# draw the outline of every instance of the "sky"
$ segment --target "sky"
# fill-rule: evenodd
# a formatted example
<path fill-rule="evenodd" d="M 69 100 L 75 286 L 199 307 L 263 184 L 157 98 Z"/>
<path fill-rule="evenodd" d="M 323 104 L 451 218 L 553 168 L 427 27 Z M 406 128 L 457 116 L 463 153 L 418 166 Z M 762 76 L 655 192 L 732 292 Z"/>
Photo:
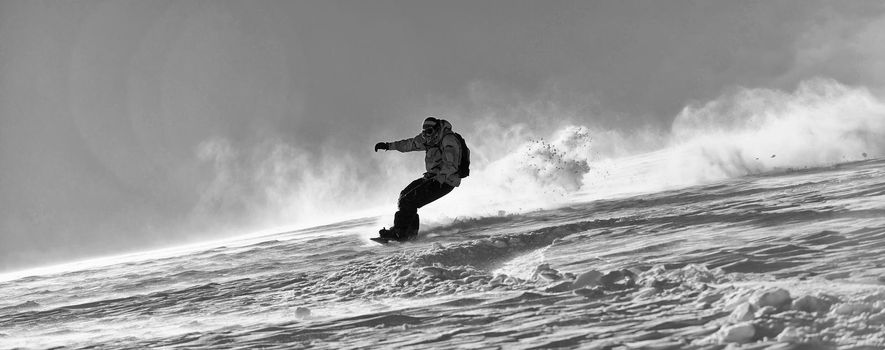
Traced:
<path fill-rule="evenodd" d="M 415 136 L 427 114 L 445 117 L 475 146 L 474 160 L 479 168 L 507 152 L 503 149 L 532 137 L 545 137 L 569 123 L 622 133 L 669 132 L 677 116 L 688 107 L 742 88 L 792 90 L 808 79 L 826 78 L 882 96 L 885 75 L 885 7 L 880 1 L 516 1 L 512 0 L 428 1 L 9 1 L 0 1 L 0 271 L 4 271 L 224 237 L 279 226 L 304 224 L 341 217 L 374 207 L 394 208 L 398 189 L 423 171 L 420 157 L 373 153 L 373 144 Z M 516 125 L 522 128 L 515 136 L 502 132 Z"/>

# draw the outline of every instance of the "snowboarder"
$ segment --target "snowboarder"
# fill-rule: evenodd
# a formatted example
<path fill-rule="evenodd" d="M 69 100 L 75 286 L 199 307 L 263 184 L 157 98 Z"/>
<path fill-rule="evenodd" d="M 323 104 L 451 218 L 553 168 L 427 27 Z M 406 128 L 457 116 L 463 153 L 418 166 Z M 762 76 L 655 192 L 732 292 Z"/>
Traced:
<path fill-rule="evenodd" d="M 398 210 L 394 217 L 394 225 L 389 229 L 384 228 L 379 231 L 381 239 L 402 241 L 413 239 L 417 236 L 419 227 L 419 216 L 416 210 L 444 196 L 460 185 L 462 177 L 466 177 L 469 173 L 469 152 L 460 135 L 452 131 L 452 126 L 448 121 L 435 118 L 431 116 L 426 118 L 422 125 L 422 132 L 413 138 L 392 142 L 380 142 L 375 145 L 375 153 L 379 150 L 396 150 L 402 152 L 425 151 L 425 165 L 426 171 L 422 177 L 413 181 L 401 191 L 398 203 Z"/>

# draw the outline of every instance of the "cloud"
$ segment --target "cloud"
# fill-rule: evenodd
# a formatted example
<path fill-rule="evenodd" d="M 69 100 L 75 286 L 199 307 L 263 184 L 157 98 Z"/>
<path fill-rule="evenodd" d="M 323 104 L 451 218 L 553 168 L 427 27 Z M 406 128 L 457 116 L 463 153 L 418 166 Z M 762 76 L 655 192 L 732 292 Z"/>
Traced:
<path fill-rule="evenodd" d="M 688 106 L 677 117 L 673 124 L 671 147 L 697 151 L 699 164 L 692 164 L 690 168 L 706 167 L 712 177 L 731 177 L 778 169 L 822 166 L 872 157 L 885 157 L 885 104 L 866 88 L 846 86 L 830 79 L 813 79 L 802 82 L 794 92 L 766 89 L 741 89 L 704 104 Z"/>
<path fill-rule="evenodd" d="M 885 48 L 881 44 L 885 39 L 885 5 L 877 2 L 862 4 L 864 3 L 842 3 L 838 7 L 834 3 L 818 8 L 808 25 L 802 30 L 792 46 L 795 58 L 790 71 L 783 77 L 790 80 L 800 80 L 815 76 L 825 76 L 847 83 L 866 86 L 880 91 L 885 85 Z"/>
<path fill-rule="evenodd" d="M 651 151 L 609 159 L 594 165 L 593 169 L 584 179 L 584 190 L 593 197 L 601 197 L 663 190 L 707 183 L 754 174 L 834 165 L 839 163 L 885 157 L 885 102 L 866 88 L 841 84 L 831 79 L 813 79 L 801 82 L 797 89 L 791 92 L 776 89 L 754 88 L 739 88 L 706 102 L 687 105 L 674 121 L 669 134 L 663 134 L 662 147 Z"/>

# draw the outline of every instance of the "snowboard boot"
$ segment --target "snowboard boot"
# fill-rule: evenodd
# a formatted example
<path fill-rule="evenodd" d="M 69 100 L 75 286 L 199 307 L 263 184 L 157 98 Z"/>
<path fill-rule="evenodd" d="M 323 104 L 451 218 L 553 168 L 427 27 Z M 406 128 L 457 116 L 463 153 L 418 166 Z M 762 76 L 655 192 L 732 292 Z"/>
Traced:
<path fill-rule="evenodd" d="M 383 229 L 379 230 L 379 234 L 380 238 L 391 240 L 398 240 L 398 237 L 393 229 L 381 228 Z"/>
<path fill-rule="evenodd" d="M 416 238 L 418 234 L 419 228 L 419 214 L 414 214 L 413 219 L 405 230 L 402 230 L 401 234 L 405 237 L 405 240 L 412 240 Z"/>
<path fill-rule="evenodd" d="M 410 229 L 400 230 L 397 232 L 399 237 L 401 237 L 397 240 L 401 241 L 414 240 L 417 236 L 417 229 L 413 229 L 409 228 Z"/>
<path fill-rule="evenodd" d="M 398 241 L 404 241 L 413 239 L 417 237 L 419 222 L 419 217 L 417 213 L 400 210 L 395 213 L 394 222 L 394 226 L 390 229 L 396 236 Z"/>
<path fill-rule="evenodd" d="M 396 227 L 391 227 L 390 229 L 384 228 L 379 231 L 379 236 L 384 239 L 400 241 L 407 241 L 413 239 L 417 236 L 417 229 L 413 233 L 407 229 L 406 230 L 400 229 Z"/>

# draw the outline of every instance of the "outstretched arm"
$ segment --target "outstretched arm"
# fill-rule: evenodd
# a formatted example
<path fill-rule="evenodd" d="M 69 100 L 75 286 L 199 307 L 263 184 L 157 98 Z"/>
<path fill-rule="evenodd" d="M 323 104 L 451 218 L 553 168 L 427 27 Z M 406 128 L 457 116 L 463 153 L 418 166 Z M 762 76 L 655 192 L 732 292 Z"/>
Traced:
<path fill-rule="evenodd" d="M 401 140 L 389 143 L 388 149 L 394 149 L 401 152 L 407 152 L 425 150 L 424 141 L 425 141 L 422 135 L 418 135 L 413 138 Z"/>

